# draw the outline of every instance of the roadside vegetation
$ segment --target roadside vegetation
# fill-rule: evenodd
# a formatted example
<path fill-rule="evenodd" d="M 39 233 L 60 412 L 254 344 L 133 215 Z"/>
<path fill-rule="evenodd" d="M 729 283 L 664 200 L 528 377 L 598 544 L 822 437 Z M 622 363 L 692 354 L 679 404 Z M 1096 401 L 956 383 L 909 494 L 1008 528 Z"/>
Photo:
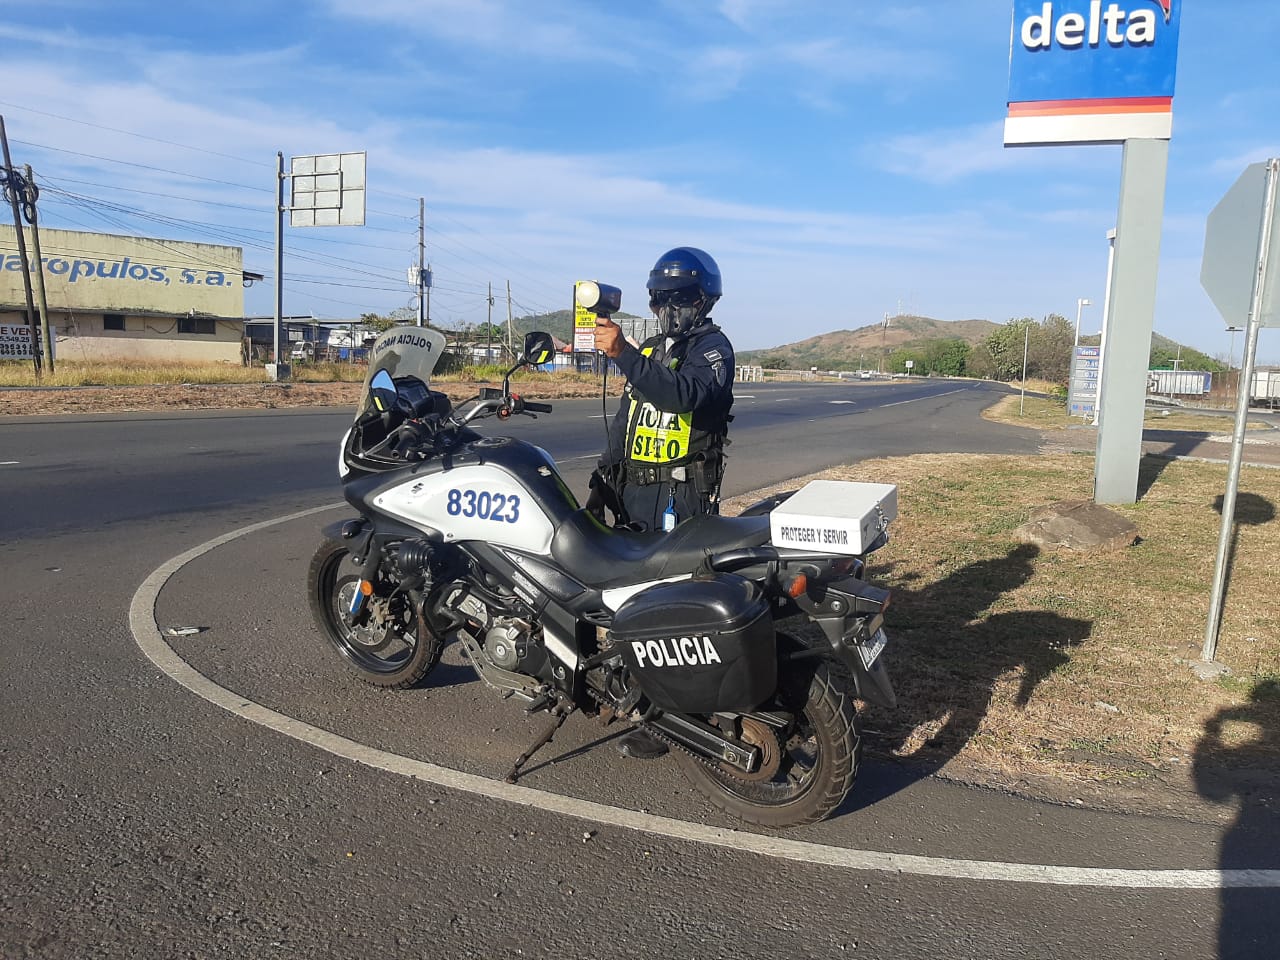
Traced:
<path fill-rule="evenodd" d="M 65 361 L 58 360 L 53 375 L 46 371 L 40 381 L 36 381 L 32 365 L 29 361 L 0 363 L 0 387 L 63 387 L 252 384 L 270 383 L 264 367 L 214 362 L 206 363 L 151 361 L 139 361 L 134 363 Z M 294 363 L 291 367 L 291 381 L 303 383 L 363 383 L 368 367 L 363 365 L 340 363 Z M 432 382 L 449 383 L 499 382 L 508 368 L 495 364 L 465 366 L 454 372 L 434 378 Z M 538 371 L 520 370 L 514 375 L 513 380 L 565 383 L 599 384 L 599 378 L 591 374 L 568 372 L 545 373 Z"/>

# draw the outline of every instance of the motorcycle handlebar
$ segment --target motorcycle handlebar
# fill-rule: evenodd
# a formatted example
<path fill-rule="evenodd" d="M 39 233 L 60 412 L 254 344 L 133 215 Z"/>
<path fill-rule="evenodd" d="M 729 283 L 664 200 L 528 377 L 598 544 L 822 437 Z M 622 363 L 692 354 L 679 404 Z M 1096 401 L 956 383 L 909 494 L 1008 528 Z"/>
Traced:
<path fill-rule="evenodd" d="M 539 413 L 549 413 L 553 412 L 553 404 L 528 401 L 524 401 L 523 406 L 524 410 L 528 412 Z"/>

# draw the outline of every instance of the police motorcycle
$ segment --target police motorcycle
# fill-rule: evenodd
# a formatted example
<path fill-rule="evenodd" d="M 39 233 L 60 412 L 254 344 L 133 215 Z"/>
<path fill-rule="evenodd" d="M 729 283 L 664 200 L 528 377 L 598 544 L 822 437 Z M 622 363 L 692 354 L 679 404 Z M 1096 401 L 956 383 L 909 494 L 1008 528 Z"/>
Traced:
<path fill-rule="evenodd" d="M 890 593 L 863 580 L 863 556 L 886 541 L 884 513 L 855 553 L 832 552 L 833 531 L 803 522 L 782 529 L 771 516 L 783 497 L 766 500 L 737 517 L 696 516 L 667 532 L 639 533 L 608 527 L 578 505 L 546 450 L 512 437 L 480 434 L 471 427 L 482 419 L 551 413 L 551 405 L 527 400 L 511 390 L 510 375 L 523 365 L 544 363 L 553 353 L 549 334 L 533 333 L 505 381 L 455 408 L 428 384 L 445 339 L 428 328 L 399 327 L 376 340 L 357 414 L 342 442 L 339 469 L 345 498 L 359 516 L 329 525 L 308 570 L 309 603 L 319 630 L 358 678 L 383 688 L 411 688 L 436 666 L 446 643 L 459 643 L 470 666 L 489 687 L 553 718 L 549 728 L 513 763 L 508 783 L 574 712 L 637 724 L 667 743 L 689 781 L 723 810 L 749 821 L 780 828 L 820 820 L 841 804 L 853 784 L 861 756 L 855 698 L 893 706 L 895 696 L 879 655 L 887 641 L 882 624 Z M 773 542 L 788 535 L 801 545 L 785 548 Z"/>

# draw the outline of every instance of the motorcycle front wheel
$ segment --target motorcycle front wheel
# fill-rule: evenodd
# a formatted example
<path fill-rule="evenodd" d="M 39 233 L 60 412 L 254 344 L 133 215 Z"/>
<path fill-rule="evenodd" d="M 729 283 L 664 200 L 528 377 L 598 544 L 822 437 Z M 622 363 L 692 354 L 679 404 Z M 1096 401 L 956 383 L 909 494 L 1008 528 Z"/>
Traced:
<path fill-rule="evenodd" d="M 861 743 L 853 699 L 846 681 L 819 660 L 799 660 L 782 664 L 777 695 L 756 714 L 744 714 L 736 719 L 736 736 L 762 750 L 762 769 L 750 776 L 723 764 L 716 766 L 678 749 L 673 753 L 690 782 L 720 809 L 746 821 L 772 827 L 788 827 L 820 821 L 838 807 L 853 786 L 861 759 Z"/>
<path fill-rule="evenodd" d="M 344 545 L 328 541 L 323 543 L 312 559 L 308 575 L 308 596 L 313 619 L 324 637 L 342 657 L 347 667 L 359 678 L 377 687 L 403 689 L 416 685 L 439 661 L 444 644 L 423 621 L 407 594 L 384 590 L 366 598 L 361 613 L 354 617 L 349 614 L 353 600 L 360 588 L 360 571 L 349 560 L 349 551 Z"/>

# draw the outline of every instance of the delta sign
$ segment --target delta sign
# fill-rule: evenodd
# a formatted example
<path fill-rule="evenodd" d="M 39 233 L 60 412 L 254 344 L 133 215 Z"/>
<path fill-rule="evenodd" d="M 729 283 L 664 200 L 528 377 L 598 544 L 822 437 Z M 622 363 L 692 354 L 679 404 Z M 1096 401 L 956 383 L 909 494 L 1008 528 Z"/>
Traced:
<path fill-rule="evenodd" d="M 1172 113 L 1182 0 L 1014 0 L 1008 105 L 1005 129 L 1005 146 L 1083 143 L 1116 143 L 1131 139 L 1170 139 L 1172 131 Z"/>

